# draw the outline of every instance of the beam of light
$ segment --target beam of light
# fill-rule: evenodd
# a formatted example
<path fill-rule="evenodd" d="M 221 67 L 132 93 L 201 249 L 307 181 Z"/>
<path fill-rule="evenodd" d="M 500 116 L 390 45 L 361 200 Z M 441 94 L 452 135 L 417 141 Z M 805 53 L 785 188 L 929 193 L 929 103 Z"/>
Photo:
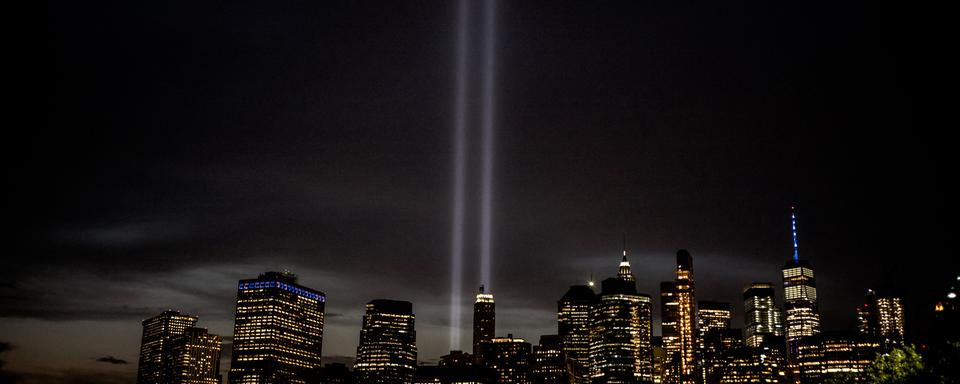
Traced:
<path fill-rule="evenodd" d="M 494 126 L 494 99 L 496 24 L 496 0 L 487 0 L 484 5 L 484 15 L 483 38 L 484 42 L 483 53 L 482 102 L 483 102 L 481 127 L 482 159 L 481 222 L 480 246 L 481 282 L 489 289 L 493 286 L 491 273 L 492 257 L 492 209 L 494 153 L 493 144 Z"/>
<path fill-rule="evenodd" d="M 456 66 L 454 140 L 455 165 L 454 170 L 452 220 L 451 246 L 450 329 L 450 350 L 460 350 L 461 303 L 462 295 L 463 256 L 465 201 L 466 145 L 466 115 L 468 33 L 469 11 L 468 0 L 458 0 L 458 18 L 457 43 L 455 65 Z"/>

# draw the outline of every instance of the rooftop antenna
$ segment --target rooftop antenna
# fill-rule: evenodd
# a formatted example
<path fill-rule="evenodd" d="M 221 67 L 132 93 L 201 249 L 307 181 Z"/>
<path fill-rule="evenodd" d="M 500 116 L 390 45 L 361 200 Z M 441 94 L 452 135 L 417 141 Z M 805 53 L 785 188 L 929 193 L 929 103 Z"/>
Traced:
<path fill-rule="evenodd" d="M 795 204 L 790 206 L 791 212 L 792 241 L 793 243 L 793 259 L 795 263 L 799 261 L 798 241 L 797 218 L 797 209 Z"/>

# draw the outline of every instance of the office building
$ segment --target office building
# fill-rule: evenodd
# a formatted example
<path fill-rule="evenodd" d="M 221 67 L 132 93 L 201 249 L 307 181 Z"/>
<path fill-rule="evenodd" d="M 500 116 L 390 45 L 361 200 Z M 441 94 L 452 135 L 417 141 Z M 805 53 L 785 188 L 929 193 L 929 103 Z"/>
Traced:
<path fill-rule="evenodd" d="M 606 279 L 602 281 L 600 300 L 592 307 L 591 314 L 590 379 L 594 383 L 620 383 L 653 382 L 652 313 L 652 298 L 648 295 L 637 293 L 635 280 L 630 270 L 629 263 L 625 256 L 619 267 L 618 277 Z"/>
<path fill-rule="evenodd" d="M 775 303 L 775 289 L 773 283 L 755 282 L 743 289 L 743 295 L 745 314 L 745 329 L 744 333 L 746 346 L 757 348 L 767 339 L 781 340 L 784 335 L 782 321 L 782 315 Z"/>
<path fill-rule="evenodd" d="M 492 294 L 486 293 L 483 286 L 481 286 L 475 300 L 473 316 L 473 354 L 476 356 L 479 352 L 479 345 L 484 342 L 488 342 L 494 338 L 495 334 L 495 302 Z"/>
<path fill-rule="evenodd" d="M 171 350 L 171 340 L 175 337 L 183 334 L 189 328 L 194 327 L 197 321 L 197 317 L 170 310 L 148 319 L 142 321 L 143 328 L 138 366 L 137 384 L 158 384 L 170 382 L 163 376 L 171 370 L 167 366 Z"/>
<path fill-rule="evenodd" d="M 496 371 L 498 383 L 503 384 L 529 384 L 531 369 L 531 344 L 520 338 L 514 338 L 511 333 L 506 337 L 496 337 L 489 342 L 482 343 L 480 347 L 481 357 L 486 366 Z"/>
<path fill-rule="evenodd" d="M 411 302 L 381 299 L 373 300 L 366 304 L 366 310 L 363 317 L 360 338 L 354 370 L 359 384 L 377 383 L 390 384 L 408 384 L 413 382 L 417 364 L 417 353 L 415 320 Z"/>
<path fill-rule="evenodd" d="M 325 293 L 298 284 L 296 276 L 288 272 L 266 272 L 253 279 L 241 280 L 238 285 L 237 300 L 229 382 L 235 384 L 304 383 L 314 370 L 320 368 L 324 319 Z"/>
<path fill-rule="evenodd" d="M 590 360 L 590 312 L 593 305 L 598 301 L 598 297 L 591 287 L 587 285 L 573 285 L 568 290 L 558 302 L 557 318 L 558 322 L 558 332 L 569 373 L 573 377 L 573 381 L 583 382 L 589 375 L 588 368 Z"/>

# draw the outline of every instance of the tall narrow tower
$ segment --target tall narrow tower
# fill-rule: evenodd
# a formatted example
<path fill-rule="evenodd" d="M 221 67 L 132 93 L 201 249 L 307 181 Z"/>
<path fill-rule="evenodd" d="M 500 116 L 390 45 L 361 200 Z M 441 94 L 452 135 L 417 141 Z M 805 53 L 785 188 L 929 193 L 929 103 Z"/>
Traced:
<path fill-rule="evenodd" d="M 485 288 L 481 285 L 474 304 L 473 323 L 473 350 L 474 356 L 480 356 L 480 345 L 485 342 L 490 342 L 495 336 L 495 304 L 493 295 L 485 292 Z"/>
<path fill-rule="evenodd" d="M 692 266 L 692 257 L 688 251 L 680 249 L 677 253 L 676 281 L 677 303 L 677 331 L 679 338 L 680 354 L 678 364 L 680 380 L 681 384 L 694 383 L 696 378 L 695 371 L 696 358 L 695 354 L 696 348 L 696 315 L 694 285 L 694 278 Z"/>
<path fill-rule="evenodd" d="M 619 268 L 617 277 L 603 280 L 599 301 L 592 306 L 590 316 L 590 381 L 594 383 L 622 383 L 653 382 L 652 352 L 652 298 L 648 295 L 637 292 L 635 279 L 630 271 L 630 267 L 624 256 Z"/>
<path fill-rule="evenodd" d="M 799 250 L 797 216 L 796 206 L 791 206 L 792 256 L 782 270 L 785 300 L 784 304 L 786 316 L 785 321 L 786 334 L 788 346 L 788 357 L 791 365 L 795 364 L 798 351 L 798 342 L 803 338 L 815 335 L 820 332 L 820 319 L 817 302 L 817 295 L 813 270 L 808 261 L 799 258 Z"/>

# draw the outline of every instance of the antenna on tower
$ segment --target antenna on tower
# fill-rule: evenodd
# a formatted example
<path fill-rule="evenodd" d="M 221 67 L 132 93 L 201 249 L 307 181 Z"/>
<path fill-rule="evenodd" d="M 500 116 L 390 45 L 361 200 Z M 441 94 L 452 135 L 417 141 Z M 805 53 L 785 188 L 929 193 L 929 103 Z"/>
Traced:
<path fill-rule="evenodd" d="M 790 205 L 791 213 L 791 228 L 792 232 L 793 252 L 793 259 L 795 263 L 799 261 L 798 241 L 797 218 L 797 209 L 795 204 Z"/>

